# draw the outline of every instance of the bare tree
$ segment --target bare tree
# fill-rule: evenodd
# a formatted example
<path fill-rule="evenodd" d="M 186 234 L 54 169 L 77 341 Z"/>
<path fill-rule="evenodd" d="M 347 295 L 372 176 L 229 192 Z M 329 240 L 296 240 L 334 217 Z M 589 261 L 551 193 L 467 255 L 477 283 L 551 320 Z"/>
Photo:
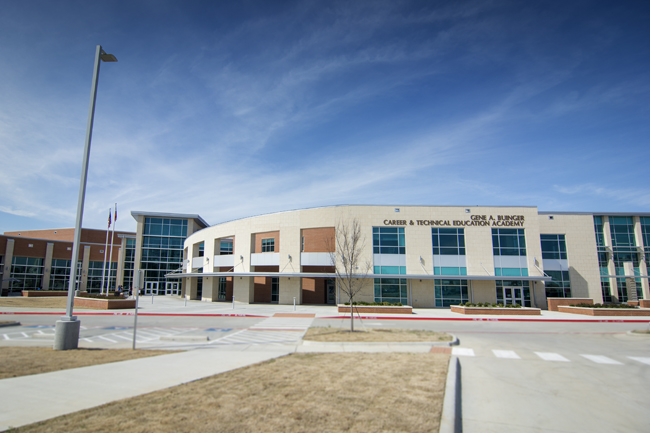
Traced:
<path fill-rule="evenodd" d="M 371 263 L 367 260 L 364 262 L 362 258 L 365 246 L 365 237 L 362 232 L 359 220 L 355 218 L 346 223 L 339 221 L 335 229 L 335 235 L 333 248 L 329 248 L 331 260 L 335 267 L 336 280 L 340 291 L 349 298 L 351 313 L 350 331 L 354 332 L 354 305 L 355 297 L 362 289 L 371 270 Z"/>

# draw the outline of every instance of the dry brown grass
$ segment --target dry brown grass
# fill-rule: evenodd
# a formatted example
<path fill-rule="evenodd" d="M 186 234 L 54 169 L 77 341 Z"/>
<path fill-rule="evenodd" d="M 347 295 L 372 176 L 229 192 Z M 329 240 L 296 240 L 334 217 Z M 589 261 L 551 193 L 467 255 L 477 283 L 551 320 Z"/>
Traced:
<path fill-rule="evenodd" d="M 338 353 L 334 354 L 295 354 L 172 388 L 82 411 L 13 430 L 17 432 L 113 432 L 117 430 L 139 433 L 150 432 L 334 432 L 342 431 L 359 432 L 438 432 L 449 356 L 442 354 L 368 353 Z"/>
<path fill-rule="evenodd" d="M 0 307 L 30 308 L 58 308 L 65 309 L 67 298 L 65 297 L 35 297 L 31 298 L 25 297 L 9 297 L 7 298 L 0 298 Z"/>
<path fill-rule="evenodd" d="M 308 340 L 326 342 L 379 342 L 383 343 L 396 342 L 428 342 L 451 341 L 452 337 L 449 334 L 430 331 L 401 329 L 380 329 L 358 330 L 350 332 L 349 328 L 335 328 L 314 327 L 309 328 L 303 339 Z"/>
<path fill-rule="evenodd" d="M 161 351 L 118 349 L 103 350 L 99 349 L 82 349 L 63 351 L 55 351 L 51 348 L 35 347 L 0 347 L 0 379 L 36 374 L 107 363 L 172 353 L 172 351 Z"/>

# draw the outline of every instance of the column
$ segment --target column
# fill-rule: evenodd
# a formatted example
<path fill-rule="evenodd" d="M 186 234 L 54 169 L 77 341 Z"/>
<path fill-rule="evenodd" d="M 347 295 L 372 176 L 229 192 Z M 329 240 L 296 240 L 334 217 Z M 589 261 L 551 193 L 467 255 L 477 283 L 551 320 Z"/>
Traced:
<path fill-rule="evenodd" d="M 295 297 L 296 306 L 302 303 L 302 293 L 301 278 L 295 277 L 291 278 L 279 277 L 279 304 L 292 305 Z"/>
<path fill-rule="evenodd" d="M 254 298 L 254 277 L 233 277 L 233 291 L 234 297 L 236 302 L 247 303 L 253 302 Z"/>
<path fill-rule="evenodd" d="M 42 290 L 49 290 L 51 271 L 52 259 L 53 255 L 53 251 L 54 243 L 47 243 L 46 248 L 46 252 L 43 265 L 44 265 L 44 270 L 42 282 Z"/>

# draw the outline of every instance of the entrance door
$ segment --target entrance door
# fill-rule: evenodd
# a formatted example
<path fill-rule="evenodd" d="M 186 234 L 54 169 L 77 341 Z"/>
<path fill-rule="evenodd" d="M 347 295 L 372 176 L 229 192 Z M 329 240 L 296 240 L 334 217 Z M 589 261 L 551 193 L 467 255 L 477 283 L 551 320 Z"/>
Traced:
<path fill-rule="evenodd" d="M 148 281 L 150 282 L 145 282 L 145 295 L 151 295 L 152 293 L 157 296 L 158 292 L 158 282 L 154 282 Z"/>
<path fill-rule="evenodd" d="M 522 289 L 521 287 L 503 287 L 503 297 L 505 305 L 512 304 L 517 304 L 523 306 L 524 304 Z"/>
<path fill-rule="evenodd" d="M 177 282 L 167 282 L 166 285 L 166 295 L 179 295 L 179 283 Z"/>
<path fill-rule="evenodd" d="M 336 300 L 336 284 L 334 279 L 327 279 L 326 282 L 327 304 L 335 304 Z"/>

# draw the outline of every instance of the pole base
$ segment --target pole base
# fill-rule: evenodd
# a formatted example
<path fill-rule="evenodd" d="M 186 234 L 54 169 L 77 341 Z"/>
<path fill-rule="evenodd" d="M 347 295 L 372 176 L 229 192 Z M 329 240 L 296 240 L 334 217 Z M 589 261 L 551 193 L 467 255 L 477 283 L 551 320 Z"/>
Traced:
<path fill-rule="evenodd" d="M 77 349 L 78 345 L 80 330 L 80 322 L 74 316 L 71 318 L 65 317 L 55 323 L 55 336 L 53 350 L 70 350 Z"/>

